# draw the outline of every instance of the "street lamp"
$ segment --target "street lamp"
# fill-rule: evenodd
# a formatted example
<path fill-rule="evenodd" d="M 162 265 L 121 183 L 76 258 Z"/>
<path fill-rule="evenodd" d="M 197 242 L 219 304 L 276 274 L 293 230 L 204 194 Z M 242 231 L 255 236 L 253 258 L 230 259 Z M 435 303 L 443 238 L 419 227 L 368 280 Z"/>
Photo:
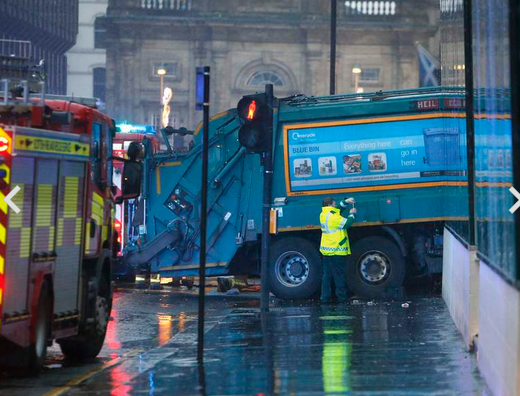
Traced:
<path fill-rule="evenodd" d="M 359 81 L 362 70 L 360 65 L 357 63 L 353 65 L 352 72 L 354 74 L 355 90 L 356 93 L 361 93 L 363 92 L 363 88 L 360 88 L 359 85 Z"/>
<path fill-rule="evenodd" d="M 157 74 L 159 75 L 160 79 L 160 95 L 161 105 L 163 104 L 162 101 L 162 100 L 164 93 L 164 76 L 166 75 L 167 71 L 167 70 L 164 66 L 160 66 L 157 70 Z"/>

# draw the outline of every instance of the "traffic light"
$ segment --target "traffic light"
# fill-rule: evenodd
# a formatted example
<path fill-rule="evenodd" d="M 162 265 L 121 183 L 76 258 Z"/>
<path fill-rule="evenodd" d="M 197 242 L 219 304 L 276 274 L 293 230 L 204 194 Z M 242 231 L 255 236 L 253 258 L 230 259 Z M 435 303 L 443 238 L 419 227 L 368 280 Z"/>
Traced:
<path fill-rule="evenodd" d="M 268 134 L 271 133 L 270 125 L 270 111 L 272 111 L 267 105 L 267 99 L 266 94 L 256 94 L 242 97 L 237 106 L 237 112 L 242 124 L 239 130 L 239 141 L 241 145 L 247 148 L 250 153 L 262 153 L 268 150 L 269 137 Z"/>

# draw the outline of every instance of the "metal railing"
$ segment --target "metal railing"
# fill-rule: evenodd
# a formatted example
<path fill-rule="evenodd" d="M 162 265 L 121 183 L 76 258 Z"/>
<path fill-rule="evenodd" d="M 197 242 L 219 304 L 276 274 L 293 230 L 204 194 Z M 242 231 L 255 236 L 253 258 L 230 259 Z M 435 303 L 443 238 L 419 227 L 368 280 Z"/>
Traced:
<path fill-rule="evenodd" d="M 4 39 L 0 39 L 0 55 L 12 57 L 22 58 L 29 59 L 32 53 L 32 45 L 30 41 L 14 40 L 8 39 L 2 38 Z"/>
<path fill-rule="evenodd" d="M 192 0 L 141 0 L 141 8 L 147 9 L 162 10 L 188 11 L 191 11 L 192 7 Z"/>

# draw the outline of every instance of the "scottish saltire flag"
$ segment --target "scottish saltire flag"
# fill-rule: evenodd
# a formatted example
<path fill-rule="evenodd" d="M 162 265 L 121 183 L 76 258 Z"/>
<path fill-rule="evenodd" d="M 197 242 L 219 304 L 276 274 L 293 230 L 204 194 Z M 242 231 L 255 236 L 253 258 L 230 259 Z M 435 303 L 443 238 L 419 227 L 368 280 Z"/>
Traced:
<path fill-rule="evenodd" d="M 422 45 L 418 44 L 417 46 L 419 61 L 419 70 L 420 86 L 422 87 L 439 86 L 439 77 L 438 79 L 440 65 L 438 60 L 429 53 Z"/>

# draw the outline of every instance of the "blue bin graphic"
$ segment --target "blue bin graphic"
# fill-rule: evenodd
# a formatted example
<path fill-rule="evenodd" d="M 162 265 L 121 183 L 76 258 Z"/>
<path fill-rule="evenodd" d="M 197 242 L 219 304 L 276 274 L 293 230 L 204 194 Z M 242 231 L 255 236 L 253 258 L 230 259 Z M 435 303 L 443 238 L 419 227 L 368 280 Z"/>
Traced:
<path fill-rule="evenodd" d="M 431 128 L 424 130 L 424 135 L 426 156 L 425 161 L 429 166 L 453 165 L 457 165 L 461 163 L 460 144 L 460 133 L 458 128 Z"/>

